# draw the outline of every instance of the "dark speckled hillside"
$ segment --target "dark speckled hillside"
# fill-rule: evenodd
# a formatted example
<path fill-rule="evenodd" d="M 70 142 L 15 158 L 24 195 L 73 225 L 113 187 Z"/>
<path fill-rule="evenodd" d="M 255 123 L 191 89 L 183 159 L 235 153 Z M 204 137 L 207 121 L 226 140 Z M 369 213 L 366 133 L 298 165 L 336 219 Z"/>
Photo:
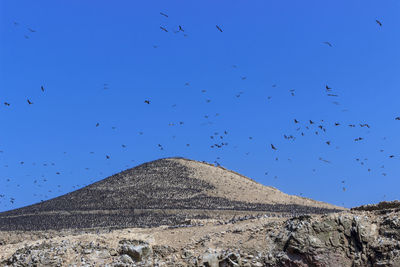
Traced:
<path fill-rule="evenodd" d="M 127 227 L 149 227 L 179 224 L 189 219 L 202 218 L 217 218 L 223 214 L 275 212 L 285 214 L 312 213 L 322 213 L 338 211 L 344 209 L 335 206 L 313 200 L 285 194 L 274 188 L 261 185 L 250 179 L 228 170 L 205 163 L 179 158 L 170 158 L 153 161 L 122 172 L 81 189 L 53 199 L 15 210 L 0 213 L 0 230 L 43 230 L 52 229 L 110 227 L 120 228 Z"/>

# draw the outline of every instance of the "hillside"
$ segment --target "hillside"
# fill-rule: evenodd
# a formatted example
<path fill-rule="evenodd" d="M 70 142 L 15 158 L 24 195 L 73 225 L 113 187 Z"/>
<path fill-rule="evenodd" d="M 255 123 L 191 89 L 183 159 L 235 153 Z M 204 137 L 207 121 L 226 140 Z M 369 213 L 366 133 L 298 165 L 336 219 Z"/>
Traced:
<path fill-rule="evenodd" d="M 290 266 L 294 267 L 315 266 L 337 267 L 342 266 L 400 266 L 400 241 L 399 202 L 388 202 L 377 205 L 369 205 L 370 211 L 355 209 L 347 211 L 322 215 L 314 214 L 287 218 L 264 216 L 248 216 L 227 220 L 197 220 L 188 225 L 177 227 L 162 226 L 153 228 L 99 229 L 72 230 L 24 231 L 0 232 L 0 266 L 107 266 L 111 267 L 150 266 L 183 266 L 236 267 Z"/>
<path fill-rule="evenodd" d="M 246 177 L 231 171 L 205 163 L 179 158 L 168 158 L 153 161 L 119 173 L 83 188 L 53 199 L 29 206 L 14 210 L 0 213 L 0 230 L 6 231 L 19 230 L 35 230 L 66 229 L 108 227 L 118 228 L 133 227 L 153 227 L 163 225 L 173 225 L 182 224 L 191 219 L 200 219 L 225 218 L 237 215 L 265 213 L 271 213 L 286 216 L 301 214 L 318 214 L 338 211 L 344 209 L 339 207 L 309 199 L 285 194 L 274 188 L 262 185 Z"/>

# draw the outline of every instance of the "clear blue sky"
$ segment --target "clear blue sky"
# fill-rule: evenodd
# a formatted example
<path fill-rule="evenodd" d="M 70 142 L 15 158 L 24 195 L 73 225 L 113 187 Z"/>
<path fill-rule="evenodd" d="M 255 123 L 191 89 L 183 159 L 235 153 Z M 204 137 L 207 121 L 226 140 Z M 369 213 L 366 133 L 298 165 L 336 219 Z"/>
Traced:
<path fill-rule="evenodd" d="M 400 2 L 396 0 L 371 0 L 237 1 L 105 1 L 1 0 L 0 6 L 0 164 L 0 212 L 58 196 L 138 164 L 164 157 L 179 156 L 211 162 L 218 161 L 221 165 L 286 192 L 349 207 L 357 205 L 399 198 L 400 178 L 400 121 L 395 119 L 400 113 Z M 210 146 L 218 142 L 229 143 L 219 148 Z M 210 139 L 216 133 L 225 139 Z M 283 134 L 296 138 L 287 141 Z M 359 127 L 366 122 L 371 128 Z M 184 31 L 176 32 L 180 24 Z M 333 88 L 328 93 L 325 85 Z M 277 151 L 271 149 L 273 143 Z"/>

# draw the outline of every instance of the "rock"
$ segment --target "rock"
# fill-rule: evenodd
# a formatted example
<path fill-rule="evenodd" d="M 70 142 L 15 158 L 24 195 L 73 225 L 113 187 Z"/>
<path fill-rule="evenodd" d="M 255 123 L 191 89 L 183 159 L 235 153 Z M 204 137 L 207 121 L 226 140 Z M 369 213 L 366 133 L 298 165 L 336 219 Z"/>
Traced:
<path fill-rule="evenodd" d="M 123 245 L 120 250 L 120 254 L 124 254 L 128 255 L 135 261 L 140 261 L 147 257 L 151 254 L 151 248 L 147 245 Z"/>
<path fill-rule="evenodd" d="M 109 250 L 109 254 L 112 256 L 117 256 L 118 254 L 118 252 L 113 248 Z"/>
<path fill-rule="evenodd" d="M 396 232 L 394 225 L 384 220 L 380 225 L 380 232 L 379 225 L 369 217 L 347 213 L 345 214 L 337 214 L 325 215 L 320 218 L 293 218 L 287 221 L 285 226 L 286 230 L 274 237 L 274 243 L 278 245 L 273 255 L 268 256 L 267 260 L 270 264 L 300 266 L 381 266 L 382 262 L 391 266 L 399 265 L 400 263 L 396 255 L 400 253 L 400 245 L 392 243 L 391 252 L 390 249 L 385 249 L 383 241 L 377 241 L 385 239 L 380 234 L 392 231 Z"/>
<path fill-rule="evenodd" d="M 218 266 L 221 267 L 239 266 L 241 265 L 240 256 L 232 253 L 223 259 L 224 260 L 219 261 Z"/>
<path fill-rule="evenodd" d="M 202 261 L 204 266 L 207 267 L 219 267 L 219 261 L 218 256 L 220 256 L 216 253 L 208 253 L 204 255 L 203 254 Z"/>
<path fill-rule="evenodd" d="M 120 256 L 120 258 L 121 262 L 129 264 L 133 263 L 133 261 L 131 257 L 126 254 L 124 254 Z"/>
<path fill-rule="evenodd" d="M 83 254 L 91 254 L 92 252 L 92 250 L 90 249 L 84 249 L 83 252 Z"/>

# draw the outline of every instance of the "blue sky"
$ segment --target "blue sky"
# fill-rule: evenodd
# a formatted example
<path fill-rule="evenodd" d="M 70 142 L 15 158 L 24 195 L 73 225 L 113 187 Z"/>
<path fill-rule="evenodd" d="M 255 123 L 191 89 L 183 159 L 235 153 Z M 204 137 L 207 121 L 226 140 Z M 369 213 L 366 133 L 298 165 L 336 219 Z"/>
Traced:
<path fill-rule="evenodd" d="M 58 196 L 141 163 L 165 157 L 178 156 L 218 163 L 267 185 L 273 186 L 285 192 L 349 207 L 386 200 L 398 199 L 400 184 L 399 122 L 400 76 L 400 2 L 396 0 L 254 1 L 85 1 L 5 0 L 0 2 L 0 158 L 0 212 Z M 229 143 L 219 148 L 211 145 Z M 288 141 L 283 135 L 294 137 Z M 327 93 L 326 85 L 333 89 Z M 179 24 L 185 32 L 178 31 Z M 370 128 L 359 126 L 367 123 Z"/>

